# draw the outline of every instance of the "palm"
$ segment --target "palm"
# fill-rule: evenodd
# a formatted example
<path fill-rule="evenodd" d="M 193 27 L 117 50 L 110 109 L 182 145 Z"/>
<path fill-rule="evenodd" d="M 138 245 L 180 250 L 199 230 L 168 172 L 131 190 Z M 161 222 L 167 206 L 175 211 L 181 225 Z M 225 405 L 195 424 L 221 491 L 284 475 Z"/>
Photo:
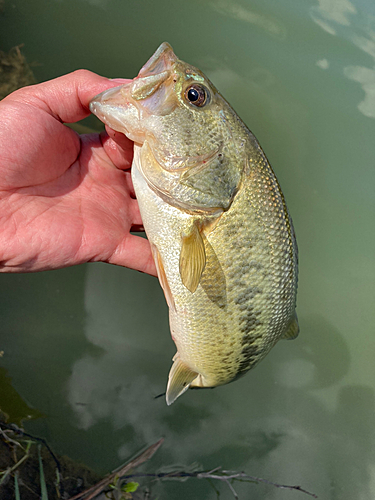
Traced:
<path fill-rule="evenodd" d="M 91 261 L 105 261 L 130 267 L 155 274 L 148 241 L 130 234 L 131 229 L 142 224 L 137 203 L 133 195 L 129 169 L 132 157 L 132 147 L 124 137 L 122 149 L 106 134 L 92 134 L 80 137 L 57 119 L 49 109 L 34 103 L 32 98 L 15 101 L 10 97 L 1 103 L 3 114 L 7 119 L 4 127 L 0 133 L 1 152 L 0 163 L 0 230 L 2 261 L 6 270 L 22 271 L 55 268 Z"/>

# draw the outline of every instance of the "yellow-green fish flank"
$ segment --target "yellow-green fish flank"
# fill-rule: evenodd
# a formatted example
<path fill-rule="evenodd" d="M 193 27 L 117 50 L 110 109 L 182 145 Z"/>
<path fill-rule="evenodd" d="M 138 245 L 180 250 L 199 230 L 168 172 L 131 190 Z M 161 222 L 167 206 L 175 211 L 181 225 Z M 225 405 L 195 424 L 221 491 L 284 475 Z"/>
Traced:
<path fill-rule="evenodd" d="M 170 404 L 190 387 L 212 387 L 229 383 L 256 365 L 281 338 L 294 338 L 299 334 L 295 311 L 297 283 L 297 248 L 293 227 L 281 189 L 264 153 L 256 139 L 213 85 L 201 71 L 179 60 L 168 43 L 163 43 L 131 83 L 101 93 L 91 102 L 90 109 L 104 122 L 117 131 L 125 133 L 135 143 L 132 177 L 145 229 L 151 245 L 159 279 L 169 307 L 171 333 L 177 349 L 167 386 L 167 403 Z"/>

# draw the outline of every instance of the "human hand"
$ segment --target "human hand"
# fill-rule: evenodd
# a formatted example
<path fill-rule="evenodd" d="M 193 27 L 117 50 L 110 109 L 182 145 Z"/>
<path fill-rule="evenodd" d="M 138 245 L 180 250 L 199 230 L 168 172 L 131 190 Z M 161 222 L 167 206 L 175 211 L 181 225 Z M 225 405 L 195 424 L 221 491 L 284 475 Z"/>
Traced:
<path fill-rule="evenodd" d="M 130 234 L 130 230 L 136 230 L 142 223 L 130 176 L 130 170 L 133 153 L 133 143 L 124 136 L 110 129 L 100 134 L 79 135 L 64 124 L 78 121 L 89 115 L 89 101 L 100 92 L 120 84 L 85 70 L 81 70 L 41 84 L 23 88 L 11 94 L 0 102 L 0 272 L 25 272 L 59 268 L 91 261 L 102 261 L 128 267 L 156 275 L 149 243 L 146 239 Z"/>

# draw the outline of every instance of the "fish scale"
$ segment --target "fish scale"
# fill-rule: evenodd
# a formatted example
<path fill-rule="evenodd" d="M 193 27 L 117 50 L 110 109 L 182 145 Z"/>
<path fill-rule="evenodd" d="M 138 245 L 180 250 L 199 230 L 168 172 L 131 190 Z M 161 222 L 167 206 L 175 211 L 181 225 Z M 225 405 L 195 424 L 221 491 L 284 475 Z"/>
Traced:
<path fill-rule="evenodd" d="M 102 93 L 91 102 L 90 109 L 104 122 L 135 141 L 132 178 L 144 226 L 151 245 L 159 279 L 168 303 L 171 333 L 177 349 L 169 376 L 166 403 L 170 404 L 190 387 L 213 387 L 231 382 L 255 366 L 281 338 L 294 339 L 298 334 L 298 324 L 295 312 L 297 284 L 297 247 L 293 227 L 279 183 L 256 139 L 203 73 L 178 59 L 169 45 L 163 43 L 131 84 Z"/>

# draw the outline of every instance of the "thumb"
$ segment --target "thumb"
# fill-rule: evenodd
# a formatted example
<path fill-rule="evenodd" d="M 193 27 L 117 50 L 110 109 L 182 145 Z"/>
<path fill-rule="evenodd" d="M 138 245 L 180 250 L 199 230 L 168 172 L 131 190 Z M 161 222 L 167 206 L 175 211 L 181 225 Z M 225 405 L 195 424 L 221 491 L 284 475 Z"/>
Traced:
<path fill-rule="evenodd" d="M 23 88 L 8 96 L 6 99 L 27 101 L 28 103 L 38 107 L 47 112 L 59 121 L 69 123 L 78 121 L 86 117 L 90 114 L 89 107 L 90 100 L 96 95 L 105 90 L 128 82 L 130 80 L 122 79 L 111 80 L 86 70 L 78 70 L 76 71 L 46 82 Z"/>

